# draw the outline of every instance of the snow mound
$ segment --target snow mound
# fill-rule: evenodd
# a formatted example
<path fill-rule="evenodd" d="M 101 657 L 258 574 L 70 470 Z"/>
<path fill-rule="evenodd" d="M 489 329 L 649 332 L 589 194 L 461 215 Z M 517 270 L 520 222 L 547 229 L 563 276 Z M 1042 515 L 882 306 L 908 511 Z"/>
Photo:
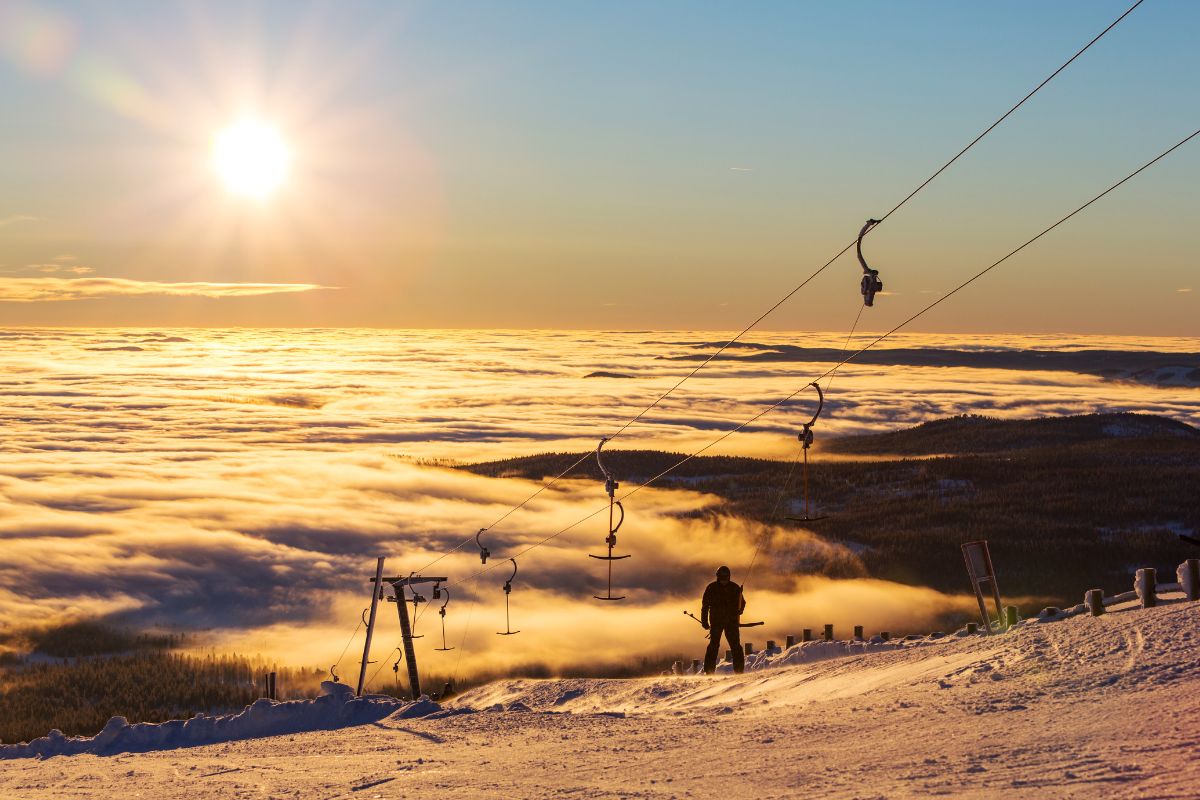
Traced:
<path fill-rule="evenodd" d="M 790 648 L 758 651 L 745 657 L 745 669 L 751 671 L 810 663 L 860 654 L 895 650 L 910 643 L 876 640 L 825 641 L 814 641 L 797 643 Z M 723 660 L 716 668 L 717 673 L 730 673 L 734 670 L 729 662 Z"/>
<path fill-rule="evenodd" d="M 349 686 L 327 681 L 321 684 L 323 695 L 313 700 L 279 702 L 261 698 L 237 714 L 213 716 L 200 714 L 188 720 L 130 724 L 121 716 L 112 717 L 100 733 L 92 737 L 68 737 L 58 730 L 52 730 L 48 735 L 23 744 L 0 745 L 0 759 L 36 758 L 87 753 L 101 755 L 171 749 L 270 736 L 340 728 L 374 722 L 386 717 L 399 718 L 423 717 L 441 710 L 441 706 L 426 697 L 408 703 L 389 696 L 377 695 L 354 696 Z"/>

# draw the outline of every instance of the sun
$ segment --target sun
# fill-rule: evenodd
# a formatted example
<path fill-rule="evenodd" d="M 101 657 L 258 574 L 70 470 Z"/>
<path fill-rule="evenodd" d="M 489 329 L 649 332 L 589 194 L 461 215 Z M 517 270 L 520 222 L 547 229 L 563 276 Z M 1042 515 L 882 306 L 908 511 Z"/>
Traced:
<path fill-rule="evenodd" d="M 220 131 L 215 136 L 212 154 L 213 165 L 229 190 L 235 193 L 259 199 L 263 198 L 275 191 L 285 180 L 290 160 L 290 152 L 286 143 L 275 128 L 255 120 L 242 120 Z"/>

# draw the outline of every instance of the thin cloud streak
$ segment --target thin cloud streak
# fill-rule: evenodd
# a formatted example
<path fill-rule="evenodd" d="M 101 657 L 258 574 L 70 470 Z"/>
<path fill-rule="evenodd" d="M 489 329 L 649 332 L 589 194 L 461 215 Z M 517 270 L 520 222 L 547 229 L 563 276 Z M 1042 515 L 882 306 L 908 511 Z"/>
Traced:
<path fill-rule="evenodd" d="M 160 282 L 113 278 L 96 277 L 92 278 L 0 278 L 0 301 L 28 303 L 39 302 L 55 302 L 113 297 L 148 296 L 204 297 L 209 298 L 244 297 L 283 293 L 291 293 L 338 288 L 309 284 L 228 283 L 202 282 Z M 49 266 L 53 272 L 61 269 L 57 265 L 34 265 L 38 269 Z M 68 271 L 87 270 L 86 266 L 64 269 Z"/>

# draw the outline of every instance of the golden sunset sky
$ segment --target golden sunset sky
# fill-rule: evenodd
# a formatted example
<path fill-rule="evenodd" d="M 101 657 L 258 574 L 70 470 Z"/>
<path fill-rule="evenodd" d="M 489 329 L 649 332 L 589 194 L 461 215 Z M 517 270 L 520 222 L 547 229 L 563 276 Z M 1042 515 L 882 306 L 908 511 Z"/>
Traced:
<path fill-rule="evenodd" d="M 887 210 L 1127 7 L 1126 2 L 744 4 L 147 2 L 83 3 L 2 0 L 0 15 L 0 300 L 9 325 L 181 325 L 726 329 L 741 327 L 854 237 L 864 220 Z M 867 248 L 889 291 L 863 326 L 884 330 L 1190 132 L 1197 125 L 1200 7 L 1186 1 L 1148 1 L 871 237 Z M 1197 335 L 1200 147 L 1183 149 L 920 322 L 919 330 Z M 774 329 L 845 330 L 857 309 L 859 269 L 851 253 L 766 322 Z"/>

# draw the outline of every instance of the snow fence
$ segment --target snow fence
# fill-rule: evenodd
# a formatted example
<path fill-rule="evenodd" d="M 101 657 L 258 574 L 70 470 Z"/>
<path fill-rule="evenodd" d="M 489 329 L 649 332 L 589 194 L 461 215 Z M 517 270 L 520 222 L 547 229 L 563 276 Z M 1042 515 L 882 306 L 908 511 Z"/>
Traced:
<path fill-rule="evenodd" d="M 261 699 L 236 714 L 212 716 L 200 714 L 188 720 L 130 724 L 121 716 L 112 717 L 100 733 L 92 737 L 68 737 L 56 729 L 45 736 L 23 744 L 0 744 L 0 759 L 5 759 L 83 754 L 108 755 L 127 752 L 142 752 L 212 744 L 236 740 L 332 729 L 374 722 L 389 716 L 400 718 L 422 717 L 441 710 L 440 706 L 426 697 L 410 703 L 385 695 L 354 696 L 348 685 L 326 681 L 321 684 L 323 695 L 315 699 L 283 702 Z"/>

